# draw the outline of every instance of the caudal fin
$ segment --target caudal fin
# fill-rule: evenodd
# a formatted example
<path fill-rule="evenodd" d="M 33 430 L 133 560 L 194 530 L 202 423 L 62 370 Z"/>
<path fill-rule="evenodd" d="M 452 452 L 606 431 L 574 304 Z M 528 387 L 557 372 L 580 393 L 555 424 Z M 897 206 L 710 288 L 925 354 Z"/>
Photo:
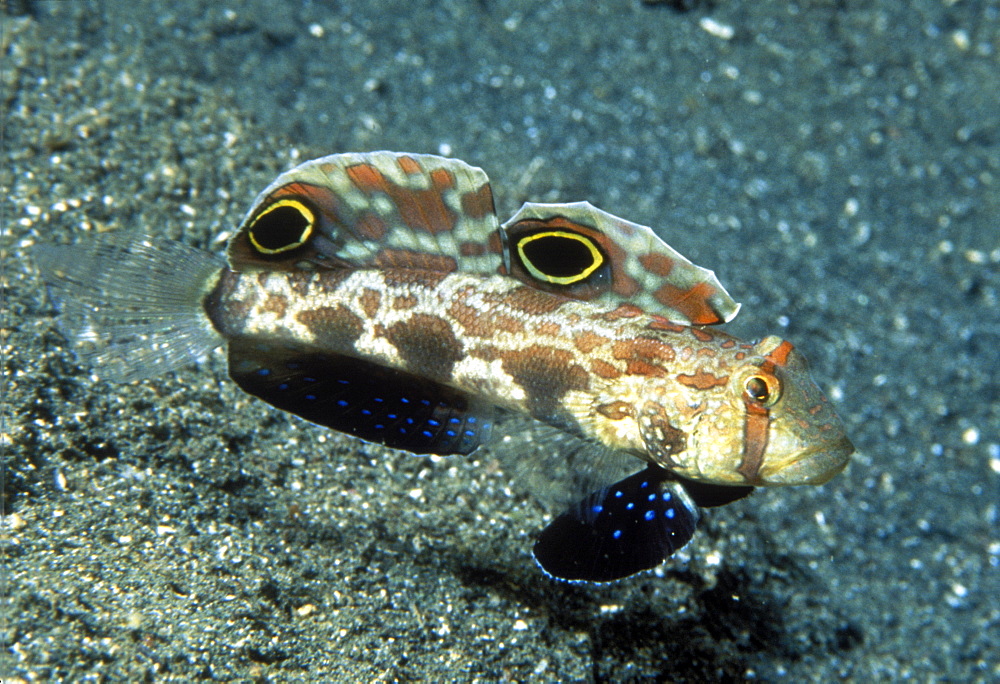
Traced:
<path fill-rule="evenodd" d="M 29 252 L 61 311 L 59 328 L 75 345 L 79 354 L 104 379 L 123 382 L 153 377 L 203 356 L 223 342 L 203 311 L 202 300 L 224 264 L 221 259 L 178 242 L 161 239 L 144 233 L 110 232 L 76 246 L 38 245 Z"/>

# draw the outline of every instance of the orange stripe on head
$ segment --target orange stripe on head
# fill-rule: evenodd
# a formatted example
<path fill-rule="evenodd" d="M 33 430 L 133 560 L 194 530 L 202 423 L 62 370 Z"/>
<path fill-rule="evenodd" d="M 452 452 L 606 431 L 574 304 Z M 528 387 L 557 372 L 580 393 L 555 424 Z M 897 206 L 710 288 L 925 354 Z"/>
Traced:
<path fill-rule="evenodd" d="M 794 348 L 794 346 L 789 342 L 783 340 L 775 349 L 765 356 L 765 359 L 778 366 L 784 366 L 786 363 L 789 355 Z"/>
<path fill-rule="evenodd" d="M 744 425 L 744 438 L 742 460 L 737 470 L 747 482 L 753 484 L 758 480 L 759 471 L 763 462 L 768 440 L 768 435 L 770 420 L 769 411 L 765 408 L 746 401 L 746 413 Z"/>

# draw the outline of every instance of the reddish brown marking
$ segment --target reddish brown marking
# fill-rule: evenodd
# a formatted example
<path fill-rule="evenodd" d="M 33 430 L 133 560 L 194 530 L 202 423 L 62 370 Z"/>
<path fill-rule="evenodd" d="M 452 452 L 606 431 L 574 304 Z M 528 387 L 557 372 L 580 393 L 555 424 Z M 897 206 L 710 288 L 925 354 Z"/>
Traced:
<path fill-rule="evenodd" d="M 470 347 L 467 351 L 467 356 L 481 359 L 487 362 L 491 362 L 501 357 L 498 351 L 495 347 L 487 345 L 476 347 Z"/>
<path fill-rule="evenodd" d="M 487 241 L 488 247 L 488 252 L 496 254 L 501 254 L 504 249 L 499 231 L 493 231 L 488 237 Z M 498 272 L 505 273 L 502 260 L 498 268 Z"/>
<path fill-rule="evenodd" d="M 811 415 L 815 415 L 823 410 L 823 406 L 822 404 L 818 404 L 808 409 L 808 413 Z"/>
<path fill-rule="evenodd" d="M 358 236 L 364 239 L 375 241 L 381 241 L 386 235 L 388 228 L 384 220 L 376 214 L 372 212 L 365 212 L 358 217 L 355 226 L 355 231 Z"/>
<path fill-rule="evenodd" d="M 647 326 L 647 328 L 655 330 L 664 330 L 669 332 L 678 333 L 683 332 L 687 327 L 675 323 L 664 317 L 655 314 L 651 316 L 652 320 Z"/>
<path fill-rule="evenodd" d="M 666 282 L 653 292 L 654 298 L 661 303 L 682 313 L 695 325 L 708 325 L 722 322 L 721 318 L 715 313 L 709 303 L 709 297 L 718 293 L 717 289 L 707 283 L 701 283 L 687 290 L 686 291 Z"/>
<path fill-rule="evenodd" d="M 421 173 L 421 166 L 412 158 L 407 156 L 397 157 L 397 162 L 400 168 L 404 173 L 412 175 Z"/>
<path fill-rule="evenodd" d="M 721 348 L 726 349 L 730 349 L 735 348 L 736 344 L 735 340 L 729 339 L 721 343 Z"/>
<path fill-rule="evenodd" d="M 364 323 L 362 319 L 343 305 L 338 304 L 334 306 L 325 306 L 299 312 L 296 316 L 296 320 L 306 326 L 315 336 L 316 340 L 315 344 L 321 351 L 340 353 L 352 351 L 355 342 L 361 335 L 364 329 Z"/>
<path fill-rule="evenodd" d="M 590 377 L 584 368 L 574 362 L 572 352 L 541 345 L 532 345 L 522 350 L 501 352 L 503 370 L 519 385 L 526 391 L 529 410 L 534 417 L 542 419 L 553 417 L 563 412 L 560 399 L 569 391 L 574 390 L 580 391 L 589 389 Z"/>
<path fill-rule="evenodd" d="M 638 257 L 639 262 L 646 270 L 655 275 L 663 277 L 667 276 L 673 269 L 675 264 L 675 260 L 664 254 L 654 252 L 642 255 Z"/>
<path fill-rule="evenodd" d="M 492 329 L 488 322 L 478 309 L 466 304 L 463 297 L 454 301 L 448 308 L 448 314 L 460 324 L 465 334 L 470 336 L 486 338 L 492 337 Z"/>
<path fill-rule="evenodd" d="M 390 269 L 413 269 L 429 271 L 436 271 L 442 274 L 450 273 L 457 270 L 457 262 L 453 257 L 403 249 L 384 248 L 375 255 L 373 265 L 379 268 Z"/>
<path fill-rule="evenodd" d="M 505 332 L 513 334 L 520 334 L 524 332 L 524 324 L 518 319 L 508 315 L 491 312 L 483 312 L 476 308 L 465 304 L 464 300 L 460 299 L 453 302 L 448 308 L 448 312 L 462 327 L 465 333 L 470 336 L 492 339 L 499 332 Z"/>
<path fill-rule="evenodd" d="M 406 364 L 406 370 L 441 382 L 450 380 L 455 363 L 463 358 L 462 346 L 447 322 L 439 317 L 426 314 L 414 314 L 405 321 L 397 322 L 386 328 L 385 337 L 397 349 L 400 356 Z"/>
<path fill-rule="evenodd" d="M 697 328 L 689 328 L 692 335 L 697 339 L 702 342 L 709 342 L 714 339 L 714 335 L 708 331 Z"/>
<path fill-rule="evenodd" d="M 611 217 L 617 228 L 627 237 L 633 236 L 638 230 L 639 226 L 629 221 L 619 219 L 616 217 Z"/>
<path fill-rule="evenodd" d="M 444 204 L 443 192 L 455 186 L 455 179 L 449 171 L 442 169 L 432 171 L 429 175 L 432 187 L 425 190 L 402 186 L 390 181 L 373 164 L 361 163 L 345 168 L 346 173 L 357 188 L 365 194 L 385 193 L 392 201 L 403 223 L 411 228 L 434 234 L 451 231 L 455 225 L 455 213 Z"/>
<path fill-rule="evenodd" d="M 287 309 L 287 299 L 285 296 L 269 294 L 266 299 L 261 308 L 265 312 L 273 313 L 279 318 L 283 317 Z"/>
<path fill-rule="evenodd" d="M 416 286 L 428 289 L 434 289 L 449 275 L 445 273 L 429 270 L 397 269 L 389 269 L 382 272 L 383 279 L 388 287 L 399 287 Z"/>
<path fill-rule="evenodd" d="M 416 306 L 420 300 L 414 295 L 400 295 L 395 297 L 392 304 L 392 308 L 395 310 L 407 310 Z"/>
<path fill-rule="evenodd" d="M 745 401 L 746 413 L 744 424 L 744 442 L 741 462 L 737 470 L 747 482 L 752 484 L 757 482 L 767 445 L 770 419 L 768 410 L 756 404 Z"/>
<path fill-rule="evenodd" d="M 679 374 L 675 377 L 680 384 L 699 390 L 706 390 L 715 387 L 723 386 L 728 382 L 729 376 L 716 376 L 710 373 L 700 370 L 693 374 Z"/>
<path fill-rule="evenodd" d="M 645 361 L 637 360 L 630 360 L 626 362 L 626 372 L 631 375 L 650 377 L 666 377 L 667 371 L 661 366 L 651 364 Z"/>
<path fill-rule="evenodd" d="M 622 374 L 616 367 L 609 363 L 600 359 L 595 359 L 590 362 L 591 371 L 596 375 L 605 379 L 618 379 Z"/>
<path fill-rule="evenodd" d="M 673 461 L 672 456 L 686 449 L 686 433 L 671 424 L 663 406 L 657 403 L 648 402 L 644 407 L 640 415 L 640 431 L 649 451 L 660 464 L 668 467 L 678 465 Z"/>
<path fill-rule="evenodd" d="M 568 301 L 564 298 L 543 292 L 531 287 L 519 286 L 499 296 L 484 294 L 484 300 L 500 303 L 518 311 L 534 315 L 549 313 L 557 309 Z"/>
<path fill-rule="evenodd" d="M 607 404 L 602 404 L 595 407 L 596 412 L 612 420 L 621 420 L 635 414 L 632 406 L 626 402 L 622 401 L 614 401 Z"/>
<path fill-rule="evenodd" d="M 374 318 L 378 311 L 381 301 L 381 295 L 379 291 L 371 288 L 365 288 L 359 299 L 360 305 L 365 314 L 369 319 Z"/>
<path fill-rule="evenodd" d="M 768 354 L 765 358 L 778 366 L 784 366 L 787 362 L 788 357 L 794 348 L 790 342 L 786 341 L 782 341 L 775 349 Z"/>
<path fill-rule="evenodd" d="M 535 327 L 536 335 L 542 336 L 557 337 L 561 334 L 561 326 L 554 322 L 543 322 Z"/>
<path fill-rule="evenodd" d="M 480 256 L 488 253 L 491 251 L 488 245 L 481 242 L 474 242 L 467 241 L 459 243 L 459 254 L 464 257 Z"/>
<path fill-rule="evenodd" d="M 373 165 L 366 163 L 359 163 L 345 169 L 347 175 L 358 189 L 367 194 L 371 194 L 375 192 L 386 192 L 387 180 L 379 170 Z"/>
<path fill-rule="evenodd" d="M 451 188 L 455 186 L 455 179 L 451 171 L 444 169 L 435 169 L 429 174 L 433 185 L 441 189 Z"/>
<path fill-rule="evenodd" d="M 292 292 L 301 297 L 311 297 L 314 287 L 321 292 L 327 292 L 339 287 L 344 280 L 351 274 L 347 271 L 343 270 L 324 271 L 320 274 L 314 274 L 301 271 L 290 272 L 284 276 L 288 285 Z"/>
<path fill-rule="evenodd" d="M 635 338 L 613 342 L 612 351 L 613 358 L 626 361 L 627 373 L 655 377 L 663 377 L 666 373 L 665 366 L 675 360 L 675 352 L 673 348 L 656 339 L 648 338 Z"/>
<path fill-rule="evenodd" d="M 495 207 L 490 184 L 484 184 L 475 191 L 466 192 L 461 197 L 461 207 L 464 214 L 474 219 L 481 219 L 495 213 Z"/>
<path fill-rule="evenodd" d="M 741 361 L 745 359 L 746 358 L 746 354 L 744 352 L 740 351 L 735 354 L 734 357 L 737 361 Z"/>
<path fill-rule="evenodd" d="M 584 332 L 573 335 L 573 342 L 577 349 L 586 354 L 588 354 L 598 347 L 611 341 L 610 339 L 589 331 Z"/>
<path fill-rule="evenodd" d="M 489 318 L 496 331 L 506 332 L 512 334 L 522 334 L 525 330 L 523 322 L 515 317 L 499 314 L 492 314 Z"/>
<path fill-rule="evenodd" d="M 717 356 L 717 353 L 715 349 L 708 347 L 704 347 L 697 350 L 697 356 L 702 357 L 713 358 Z"/>
<path fill-rule="evenodd" d="M 644 312 L 638 307 L 631 304 L 622 304 L 614 309 L 598 316 L 598 320 L 611 321 L 633 318 L 642 315 Z"/>

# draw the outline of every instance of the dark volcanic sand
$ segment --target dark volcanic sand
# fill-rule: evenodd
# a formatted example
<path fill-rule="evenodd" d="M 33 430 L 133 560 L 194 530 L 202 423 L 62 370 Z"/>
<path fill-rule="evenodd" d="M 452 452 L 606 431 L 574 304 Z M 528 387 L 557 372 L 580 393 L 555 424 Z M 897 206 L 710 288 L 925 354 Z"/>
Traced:
<path fill-rule="evenodd" d="M 302 2 L 14 2 L 2 18 L 3 184 L 3 455 L 5 466 L 3 681 L 501 681 L 816 681 L 851 680 L 992 681 L 1000 677 L 1000 384 L 1000 127 L 1000 3 L 970 0 L 895 2 L 591 2 Z M 258 190 L 295 161 L 333 152 L 377 149 L 445 153 L 486 168 L 505 218 L 523 201 L 583 200 L 655 228 L 680 252 L 713 270 L 744 307 L 729 330 L 750 339 L 774 332 L 795 341 L 836 403 L 860 452 L 847 472 L 822 487 L 767 491 L 709 514 L 694 542 L 656 572 L 599 588 L 547 580 L 530 559 L 531 538 L 544 523 L 544 510 L 484 453 L 477 459 L 422 459 L 392 453 L 301 422 L 243 394 L 225 376 L 223 355 L 156 380 L 122 386 L 95 381 L 68 350 L 24 249 L 37 242 L 75 242 L 98 230 L 139 227 L 217 251 Z"/>

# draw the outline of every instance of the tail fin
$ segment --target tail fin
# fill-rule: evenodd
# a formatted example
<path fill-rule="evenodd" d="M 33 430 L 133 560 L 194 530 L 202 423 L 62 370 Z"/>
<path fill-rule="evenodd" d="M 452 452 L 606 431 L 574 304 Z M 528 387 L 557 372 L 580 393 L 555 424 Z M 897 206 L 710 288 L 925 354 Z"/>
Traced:
<path fill-rule="evenodd" d="M 119 232 L 106 234 L 84 244 L 69 246 L 41 245 L 33 248 L 30 253 L 61 309 L 60 330 L 77 345 L 78 352 L 102 378 L 123 382 L 153 377 L 203 356 L 223 342 L 203 311 L 202 301 L 224 264 L 219 258 L 180 243 L 154 237 L 144 233 Z"/>

